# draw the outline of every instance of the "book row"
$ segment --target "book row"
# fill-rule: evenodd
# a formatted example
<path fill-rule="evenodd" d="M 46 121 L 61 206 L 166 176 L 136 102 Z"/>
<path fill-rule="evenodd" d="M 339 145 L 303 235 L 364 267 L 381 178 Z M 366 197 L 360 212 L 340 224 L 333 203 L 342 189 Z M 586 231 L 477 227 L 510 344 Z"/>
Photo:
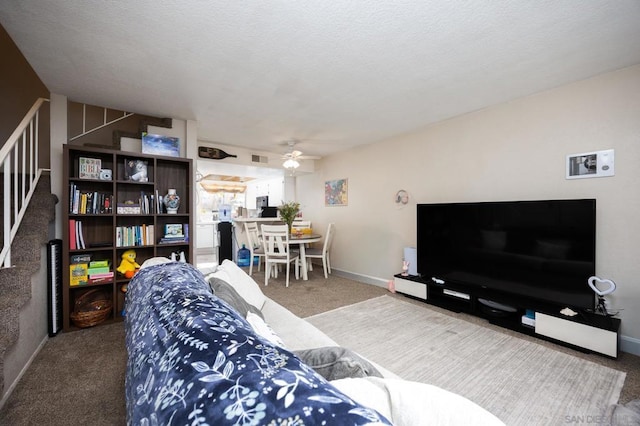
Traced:
<path fill-rule="evenodd" d="M 69 219 L 69 245 L 71 250 L 82 249 L 86 249 L 83 232 L 82 225 L 82 221 L 73 219 Z"/>
<path fill-rule="evenodd" d="M 116 227 L 116 247 L 142 246 L 147 245 L 154 245 L 155 226 L 152 224 L 148 225 L 143 223 L 143 225 L 127 226 L 120 226 Z"/>
<path fill-rule="evenodd" d="M 113 195 L 107 193 L 95 191 L 90 191 L 84 192 L 79 190 L 75 184 L 71 182 L 70 187 L 70 192 L 69 213 L 74 214 L 105 214 L 112 213 L 113 199 Z"/>

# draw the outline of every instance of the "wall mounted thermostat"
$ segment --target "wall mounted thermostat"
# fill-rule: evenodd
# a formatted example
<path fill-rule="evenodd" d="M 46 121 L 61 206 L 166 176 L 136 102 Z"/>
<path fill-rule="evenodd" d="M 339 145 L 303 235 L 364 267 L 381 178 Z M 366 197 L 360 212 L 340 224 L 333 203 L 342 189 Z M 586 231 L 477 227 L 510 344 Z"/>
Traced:
<path fill-rule="evenodd" d="M 614 149 L 592 152 L 568 155 L 566 159 L 566 179 L 573 179 L 615 176 L 614 161 Z"/>

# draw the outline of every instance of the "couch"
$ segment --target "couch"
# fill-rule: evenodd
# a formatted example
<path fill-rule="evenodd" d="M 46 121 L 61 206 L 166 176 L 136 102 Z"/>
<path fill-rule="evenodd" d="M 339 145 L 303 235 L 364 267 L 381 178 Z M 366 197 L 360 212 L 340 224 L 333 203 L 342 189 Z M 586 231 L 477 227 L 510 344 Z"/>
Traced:
<path fill-rule="evenodd" d="M 433 386 L 401 379 L 392 372 L 339 345 L 315 327 L 264 295 L 255 281 L 233 262 L 226 260 L 219 266 L 199 270 L 188 264 L 155 258 L 145 262 L 129 284 L 126 300 L 126 345 L 128 353 L 126 380 L 127 423 L 131 425 L 224 424 L 244 425 L 257 424 L 287 425 L 292 424 L 391 424 L 402 425 L 435 424 L 503 424 L 496 417 L 467 399 Z"/>

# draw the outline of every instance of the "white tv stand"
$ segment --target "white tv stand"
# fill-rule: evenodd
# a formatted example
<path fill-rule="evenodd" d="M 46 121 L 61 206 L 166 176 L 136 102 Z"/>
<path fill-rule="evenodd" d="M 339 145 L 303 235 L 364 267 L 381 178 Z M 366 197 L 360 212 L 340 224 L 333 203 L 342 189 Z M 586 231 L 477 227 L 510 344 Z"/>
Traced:
<path fill-rule="evenodd" d="M 399 274 L 394 277 L 395 291 L 422 301 L 455 311 L 469 313 L 486 318 L 490 322 L 517 331 L 580 349 L 594 352 L 617 359 L 619 351 L 619 341 L 620 319 L 584 312 L 570 318 L 559 313 L 562 308 L 548 305 L 542 306 L 525 298 L 511 299 L 507 304 L 516 306 L 515 312 L 506 312 L 502 315 L 493 316 L 486 311 L 486 306 L 479 302 L 477 298 L 492 299 L 491 294 L 474 294 L 472 287 L 460 287 L 452 288 L 425 280 L 415 276 L 403 276 Z M 535 313 L 535 326 L 523 324 L 522 317 L 527 309 L 533 309 Z M 498 295 L 497 302 L 505 302 Z"/>

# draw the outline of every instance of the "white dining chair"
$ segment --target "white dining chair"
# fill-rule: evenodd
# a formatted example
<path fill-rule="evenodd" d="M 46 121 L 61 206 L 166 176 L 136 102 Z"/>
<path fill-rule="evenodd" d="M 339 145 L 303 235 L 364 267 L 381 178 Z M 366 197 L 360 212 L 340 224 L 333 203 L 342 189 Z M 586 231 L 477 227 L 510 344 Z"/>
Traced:
<path fill-rule="evenodd" d="M 260 236 L 258 227 L 256 222 L 245 222 L 245 230 L 248 246 L 249 251 L 250 249 L 250 258 L 249 275 L 252 275 L 252 271 L 254 260 L 254 256 L 258 258 L 258 271 L 262 270 L 261 269 L 261 264 L 262 260 L 265 256 L 264 248 L 262 245 L 262 241 Z"/>
<path fill-rule="evenodd" d="M 292 229 L 297 228 L 311 228 L 311 221 L 305 220 L 294 220 L 292 224 Z"/>
<path fill-rule="evenodd" d="M 310 259 L 314 258 L 318 258 L 322 260 L 325 278 L 328 278 L 328 276 L 331 272 L 330 251 L 334 235 L 335 235 L 335 224 L 331 222 L 328 226 L 326 235 L 323 243 L 322 248 L 309 248 L 305 250 L 305 257 L 307 260 L 306 264 L 311 265 Z"/>
<path fill-rule="evenodd" d="M 263 244 L 265 255 L 265 286 L 268 285 L 268 281 L 271 273 L 277 278 L 277 267 L 284 264 L 286 269 L 286 287 L 289 287 L 290 275 L 290 264 L 294 263 L 295 278 L 299 279 L 299 264 L 300 259 L 298 251 L 291 250 L 289 244 L 289 234 L 287 225 L 261 225 L 262 232 Z"/>

